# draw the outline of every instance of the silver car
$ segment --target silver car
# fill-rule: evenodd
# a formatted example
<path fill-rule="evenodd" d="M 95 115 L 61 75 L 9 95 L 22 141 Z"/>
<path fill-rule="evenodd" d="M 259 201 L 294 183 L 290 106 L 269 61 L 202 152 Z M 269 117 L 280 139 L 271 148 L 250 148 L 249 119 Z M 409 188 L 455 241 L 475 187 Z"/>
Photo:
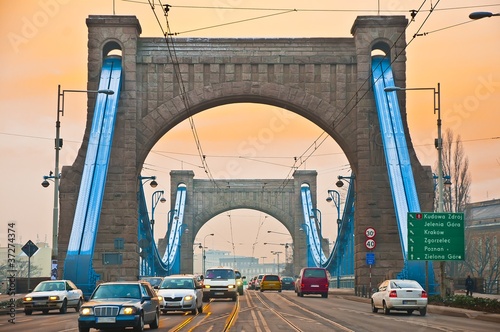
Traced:
<path fill-rule="evenodd" d="M 384 314 L 389 314 L 391 310 L 401 311 L 405 311 L 409 314 L 412 314 L 414 310 L 418 310 L 421 316 L 425 316 L 426 314 L 428 299 L 427 293 L 416 280 L 412 280 L 389 279 L 381 283 L 378 288 L 371 297 L 371 305 L 373 313 L 377 313 L 379 309 L 383 310 Z"/>
<path fill-rule="evenodd" d="M 203 295 L 202 286 L 197 277 L 193 275 L 174 275 L 165 277 L 157 290 L 157 294 L 162 297 L 161 309 L 162 313 L 166 313 L 170 311 L 187 311 L 195 315 L 203 312 L 203 300 L 202 302 Z"/>

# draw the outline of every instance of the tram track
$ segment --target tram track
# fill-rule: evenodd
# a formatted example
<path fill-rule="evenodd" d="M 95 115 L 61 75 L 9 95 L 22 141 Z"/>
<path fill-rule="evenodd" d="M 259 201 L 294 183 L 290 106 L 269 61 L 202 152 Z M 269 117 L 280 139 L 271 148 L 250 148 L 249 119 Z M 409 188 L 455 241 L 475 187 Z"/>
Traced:
<path fill-rule="evenodd" d="M 320 321 L 322 325 L 334 331 L 341 331 L 352 332 L 354 331 L 341 324 L 319 314 L 307 309 L 291 300 L 282 294 L 277 297 L 265 296 L 264 294 L 256 292 L 247 292 L 247 298 L 252 315 L 255 317 L 254 310 L 259 317 L 259 321 L 255 321 L 255 326 L 265 325 L 263 330 L 259 328 L 255 331 L 272 331 L 269 327 L 277 324 L 271 324 L 267 322 L 272 321 L 269 317 L 265 318 L 262 314 L 261 310 L 263 307 L 276 318 L 290 328 L 290 331 L 303 332 L 307 332 L 299 326 L 301 322 L 303 324 L 305 320 L 316 323 Z M 306 330 L 310 332 L 310 327 Z M 303 313 L 303 315 L 297 314 L 298 313 Z M 286 302 L 286 306 L 282 305 Z M 274 308 L 280 308 L 278 310 Z M 292 309 L 293 313 L 290 312 Z"/>

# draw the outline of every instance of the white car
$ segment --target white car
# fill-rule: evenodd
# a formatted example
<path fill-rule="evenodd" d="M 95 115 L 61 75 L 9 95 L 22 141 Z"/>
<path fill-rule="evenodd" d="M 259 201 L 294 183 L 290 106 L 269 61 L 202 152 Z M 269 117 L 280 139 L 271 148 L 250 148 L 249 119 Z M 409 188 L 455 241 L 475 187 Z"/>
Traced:
<path fill-rule="evenodd" d="M 195 315 L 203 312 L 203 304 L 202 300 L 203 296 L 202 286 L 197 277 L 193 275 L 174 275 L 165 277 L 157 290 L 156 290 L 159 297 L 161 297 L 160 306 L 162 313 L 166 313 L 169 311 L 187 311 Z"/>
<path fill-rule="evenodd" d="M 414 310 L 418 310 L 421 316 L 425 316 L 428 302 L 428 297 L 427 293 L 417 281 L 413 280 L 390 279 L 381 283 L 376 291 L 371 297 L 371 305 L 373 313 L 377 313 L 379 309 L 383 310 L 384 314 L 389 314 L 391 310 L 401 311 L 405 311 L 409 314 L 412 314 Z"/>
<path fill-rule="evenodd" d="M 59 310 L 59 312 L 63 314 L 67 312 L 67 308 L 73 307 L 77 313 L 78 312 L 83 302 L 84 298 L 82 290 L 78 289 L 76 285 L 69 280 L 50 280 L 40 282 L 31 293 L 27 294 L 23 299 L 24 311 L 26 315 L 31 315 L 33 311 L 42 311 L 43 313 L 47 313 L 51 310 Z"/>

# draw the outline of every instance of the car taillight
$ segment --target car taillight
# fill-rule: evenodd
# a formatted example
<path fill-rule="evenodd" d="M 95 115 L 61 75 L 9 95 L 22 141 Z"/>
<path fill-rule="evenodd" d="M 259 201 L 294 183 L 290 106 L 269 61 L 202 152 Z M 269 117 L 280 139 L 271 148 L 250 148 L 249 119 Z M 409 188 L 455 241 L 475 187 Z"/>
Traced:
<path fill-rule="evenodd" d="M 392 290 L 389 295 L 390 299 L 391 298 L 397 297 L 397 293 L 396 290 Z"/>
<path fill-rule="evenodd" d="M 421 297 L 424 298 L 428 298 L 428 297 L 427 293 L 424 289 L 421 294 Z"/>

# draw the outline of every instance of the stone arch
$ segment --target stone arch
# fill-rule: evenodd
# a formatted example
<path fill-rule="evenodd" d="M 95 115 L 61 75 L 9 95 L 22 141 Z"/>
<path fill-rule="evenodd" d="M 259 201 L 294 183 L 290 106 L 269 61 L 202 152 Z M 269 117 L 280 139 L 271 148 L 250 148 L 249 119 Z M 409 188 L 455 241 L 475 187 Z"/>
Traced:
<path fill-rule="evenodd" d="M 139 139 L 144 143 L 139 155 L 138 160 L 143 162 L 154 145 L 161 137 L 178 124 L 193 115 L 211 108 L 227 104 L 240 103 L 254 103 L 265 104 L 282 108 L 295 113 L 309 120 L 324 130 L 337 142 L 344 152 L 351 165 L 356 165 L 354 147 L 329 123 L 329 119 L 338 114 L 339 110 L 328 102 L 314 95 L 292 87 L 274 83 L 259 84 L 251 83 L 230 82 L 219 84 L 213 84 L 210 89 L 206 88 L 191 90 L 185 95 L 177 96 L 165 102 L 140 119 L 137 128 Z M 185 97 L 188 101 L 189 109 L 187 109 L 183 100 Z"/>

